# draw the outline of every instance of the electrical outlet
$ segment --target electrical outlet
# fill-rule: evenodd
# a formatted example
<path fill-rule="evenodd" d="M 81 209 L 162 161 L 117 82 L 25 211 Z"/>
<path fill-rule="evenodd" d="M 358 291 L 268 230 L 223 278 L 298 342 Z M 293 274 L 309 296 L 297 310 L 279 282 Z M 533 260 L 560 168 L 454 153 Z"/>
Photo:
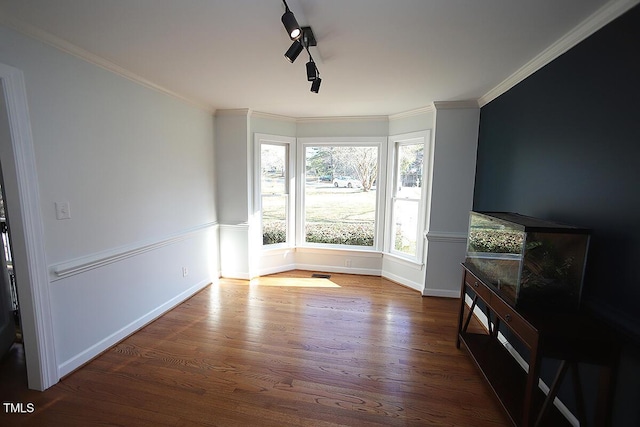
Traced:
<path fill-rule="evenodd" d="M 62 202 L 55 202 L 56 216 L 57 220 L 71 219 L 70 204 L 67 200 Z"/>
<path fill-rule="evenodd" d="M 350 259 L 345 259 L 345 267 L 350 268 L 352 265 L 352 260 Z"/>
<path fill-rule="evenodd" d="M 188 275 L 188 268 L 184 266 L 182 268 L 182 275 L 183 277 L 187 277 Z"/>

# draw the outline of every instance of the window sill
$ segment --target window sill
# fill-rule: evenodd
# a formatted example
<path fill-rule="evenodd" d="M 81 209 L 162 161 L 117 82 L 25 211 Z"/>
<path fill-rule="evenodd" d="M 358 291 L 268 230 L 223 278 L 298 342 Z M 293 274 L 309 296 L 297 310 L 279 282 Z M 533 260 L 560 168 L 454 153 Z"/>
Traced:
<path fill-rule="evenodd" d="M 276 247 L 263 247 L 261 252 L 265 254 L 273 254 L 284 253 L 292 251 L 310 254 L 330 254 L 343 255 L 348 253 L 351 256 L 357 256 L 369 258 L 383 258 L 388 259 L 392 262 L 417 270 L 423 269 L 424 263 L 395 254 L 371 249 L 360 249 L 349 247 L 345 248 L 327 247 L 299 246 L 278 246 Z"/>
<path fill-rule="evenodd" d="M 292 245 L 282 244 L 276 244 L 278 245 L 274 245 L 262 246 L 261 251 L 263 253 L 283 253 L 292 251 L 296 251 L 296 247 Z"/>
<path fill-rule="evenodd" d="M 360 249 L 352 247 L 346 247 L 342 248 L 336 247 L 307 246 L 306 246 L 298 246 L 295 250 L 306 253 L 329 254 L 342 254 L 349 253 L 350 255 L 366 257 L 382 257 L 382 252 L 374 249 Z"/>

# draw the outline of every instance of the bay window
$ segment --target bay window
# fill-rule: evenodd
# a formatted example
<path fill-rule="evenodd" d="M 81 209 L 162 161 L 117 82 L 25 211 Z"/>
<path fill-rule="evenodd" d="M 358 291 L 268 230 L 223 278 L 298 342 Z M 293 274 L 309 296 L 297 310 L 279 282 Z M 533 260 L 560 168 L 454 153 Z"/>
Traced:
<path fill-rule="evenodd" d="M 256 134 L 257 174 L 257 195 L 255 199 L 260 217 L 262 245 L 264 249 L 299 246 L 379 251 L 418 263 L 422 263 L 425 223 L 425 199 L 427 194 L 429 155 L 429 131 L 386 138 L 302 138 L 298 139 Z"/>

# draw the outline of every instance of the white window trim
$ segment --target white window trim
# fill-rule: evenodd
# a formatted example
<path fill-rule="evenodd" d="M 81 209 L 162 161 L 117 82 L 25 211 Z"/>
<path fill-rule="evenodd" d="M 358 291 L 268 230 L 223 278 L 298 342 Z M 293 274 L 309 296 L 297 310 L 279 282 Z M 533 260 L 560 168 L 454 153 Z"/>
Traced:
<path fill-rule="evenodd" d="M 426 130 L 417 132 L 389 136 L 387 157 L 389 178 L 387 182 L 387 193 L 385 213 L 387 220 L 385 223 L 386 227 L 385 238 L 384 252 L 395 257 L 409 261 L 416 264 L 422 265 L 424 262 L 425 240 L 424 233 L 426 229 L 426 224 L 429 190 L 431 183 L 431 158 L 432 154 L 431 145 L 431 130 Z M 409 254 L 396 250 L 393 243 L 394 239 L 392 235 L 393 227 L 393 216 L 394 186 L 397 179 L 396 175 L 397 171 L 396 165 L 397 161 L 398 145 L 404 145 L 415 144 L 418 143 L 424 143 L 423 166 L 423 171 L 421 197 L 418 210 L 418 228 L 416 238 L 416 251 L 415 255 Z"/>
<path fill-rule="evenodd" d="M 296 208 L 296 246 L 306 248 L 322 248 L 338 250 L 356 250 L 370 252 L 382 252 L 384 245 L 385 213 L 385 205 L 387 185 L 376 185 L 376 208 L 374 242 L 373 247 L 367 247 L 348 245 L 337 245 L 317 243 L 309 243 L 305 241 L 304 225 L 306 220 L 304 213 L 304 198 L 305 190 L 304 185 L 298 185 L 296 192 L 297 199 Z M 377 179 L 378 183 L 386 182 L 387 167 L 386 154 L 387 137 L 306 137 L 297 139 L 297 165 L 300 165 L 296 178 L 299 183 L 305 183 L 306 165 L 305 153 L 307 146 L 334 146 L 338 145 L 353 146 L 376 146 L 378 150 L 378 174 Z"/>
<path fill-rule="evenodd" d="M 253 206 L 254 218 L 252 222 L 255 226 L 251 238 L 264 251 L 287 249 L 295 247 L 296 237 L 295 215 L 296 211 L 296 138 L 276 135 L 256 133 L 254 136 L 254 189 Z M 262 202 L 261 198 L 262 194 L 261 183 L 261 144 L 281 145 L 287 147 L 287 191 L 288 199 L 287 222 L 287 241 L 279 244 L 263 245 L 262 232 Z"/>

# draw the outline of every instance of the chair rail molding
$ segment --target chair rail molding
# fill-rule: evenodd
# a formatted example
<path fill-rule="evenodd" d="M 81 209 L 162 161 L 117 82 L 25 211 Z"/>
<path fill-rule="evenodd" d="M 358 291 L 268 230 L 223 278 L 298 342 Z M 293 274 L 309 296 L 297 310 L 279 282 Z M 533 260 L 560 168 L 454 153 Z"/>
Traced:
<path fill-rule="evenodd" d="M 136 243 L 122 247 L 102 252 L 96 253 L 80 258 L 50 266 L 50 271 L 52 275 L 50 280 L 53 282 L 73 275 L 78 274 L 135 256 L 147 252 L 190 238 L 196 234 L 218 226 L 217 222 L 210 222 L 175 233 L 156 240 L 152 240 Z"/>
<path fill-rule="evenodd" d="M 467 239 L 467 233 L 454 232 L 434 231 L 430 231 L 424 234 L 428 241 L 433 242 L 456 243 L 466 243 Z"/>

